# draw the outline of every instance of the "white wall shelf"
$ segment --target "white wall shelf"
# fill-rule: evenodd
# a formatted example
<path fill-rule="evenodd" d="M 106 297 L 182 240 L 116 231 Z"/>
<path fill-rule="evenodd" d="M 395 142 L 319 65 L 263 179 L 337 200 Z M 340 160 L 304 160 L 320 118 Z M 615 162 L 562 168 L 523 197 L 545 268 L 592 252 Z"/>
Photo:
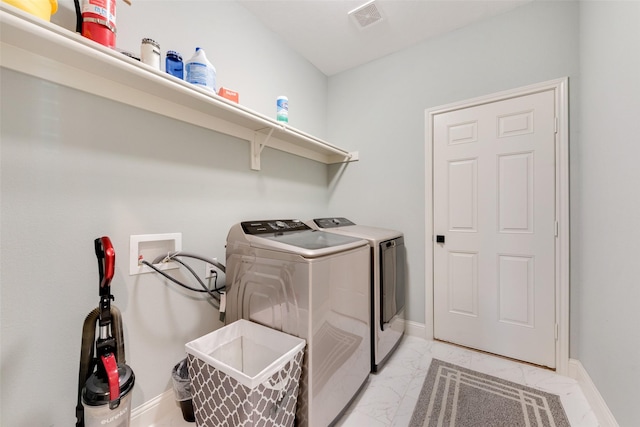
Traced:
<path fill-rule="evenodd" d="M 251 169 L 260 170 L 260 155 L 264 147 L 269 147 L 327 164 L 348 162 L 358 160 L 358 152 L 352 153 L 209 92 L 96 43 L 57 25 L 38 19 L 2 2 L 0 6 L 0 66 L 158 114 L 249 141 L 251 145 Z"/>

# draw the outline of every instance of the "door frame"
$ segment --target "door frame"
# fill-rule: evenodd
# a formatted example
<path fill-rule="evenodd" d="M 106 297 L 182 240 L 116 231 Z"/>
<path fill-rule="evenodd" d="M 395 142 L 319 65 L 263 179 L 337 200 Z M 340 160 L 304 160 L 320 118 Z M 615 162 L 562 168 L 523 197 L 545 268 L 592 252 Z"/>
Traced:
<path fill-rule="evenodd" d="M 554 92 L 556 114 L 556 139 L 555 143 L 556 163 L 556 173 L 555 182 L 556 196 L 555 211 L 557 226 L 555 266 L 556 289 L 555 293 L 556 337 L 556 372 L 563 375 L 568 375 L 569 355 L 569 277 L 570 222 L 569 213 L 569 131 L 568 98 L 568 77 L 557 79 L 440 106 L 425 110 L 425 282 L 425 334 L 427 339 L 434 339 L 434 309 L 433 242 L 434 238 L 433 223 L 433 123 L 435 115 L 461 109 L 551 90 Z"/>

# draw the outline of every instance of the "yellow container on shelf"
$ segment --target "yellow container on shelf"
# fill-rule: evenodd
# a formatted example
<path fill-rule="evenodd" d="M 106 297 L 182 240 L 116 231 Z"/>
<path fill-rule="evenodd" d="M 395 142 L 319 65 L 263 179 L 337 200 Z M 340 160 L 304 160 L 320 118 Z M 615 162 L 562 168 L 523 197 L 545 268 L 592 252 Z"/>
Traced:
<path fill-rule="evenodd" d="M 58 7 L 57 0 L 2 0 L 2 1 L 27 12 L 31 14 L 47 21 L 50 21 L 51 15 L 55 14 Z"/>

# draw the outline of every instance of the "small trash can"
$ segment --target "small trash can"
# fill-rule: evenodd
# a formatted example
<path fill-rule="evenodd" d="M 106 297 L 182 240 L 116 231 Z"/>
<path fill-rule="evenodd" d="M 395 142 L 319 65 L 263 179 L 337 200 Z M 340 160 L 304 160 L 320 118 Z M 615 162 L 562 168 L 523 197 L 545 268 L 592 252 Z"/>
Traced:
<path fill-rule="evenodd" d="M 174 393 L 176 401 L 178 401 L 180 405 L 184 420 L 188 422 L 194 422 L 195 420 L 192 399 L 191 387 L 188 370 L 187 359 L 185 358 L 175 365 L 172 371 L 172 380 Z"/>
<path fill-rule="evenodd" d="M 294 422 L 305 343 L 303 339 L 245 320 L 239 320 L 186 344 L 189 373 L 196 423 L 198 427 L 277 426 L 293 426 Z"/>

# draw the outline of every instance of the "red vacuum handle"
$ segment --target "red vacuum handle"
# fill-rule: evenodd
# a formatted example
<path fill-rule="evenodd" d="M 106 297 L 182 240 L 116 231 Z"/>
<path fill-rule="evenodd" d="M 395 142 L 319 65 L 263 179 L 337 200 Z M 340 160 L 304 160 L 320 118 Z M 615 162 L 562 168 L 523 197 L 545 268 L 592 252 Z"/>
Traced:
<path fill-rule="evenodd" d="M 109 237 L 104 236 L 100 238 L 100 242 L 102 247 L 102 253 L 104 254 L 104 258 L 102 259 L 103 267 L 103 274 L 100 285 L 101 288 L 109 286 L 112 279 L 114 275 L 115 265 L 115 251 Z"/>
<path fill-rule="evenodd" d="M 107 377 L 109 387 L 110 397 L 110 408 L 113 409 L 119 405 L 120 394 L 119 377 L 118 369 L 116 359 L 114 353 L 110 353 L 101 356 L 101 358 Z"/>

